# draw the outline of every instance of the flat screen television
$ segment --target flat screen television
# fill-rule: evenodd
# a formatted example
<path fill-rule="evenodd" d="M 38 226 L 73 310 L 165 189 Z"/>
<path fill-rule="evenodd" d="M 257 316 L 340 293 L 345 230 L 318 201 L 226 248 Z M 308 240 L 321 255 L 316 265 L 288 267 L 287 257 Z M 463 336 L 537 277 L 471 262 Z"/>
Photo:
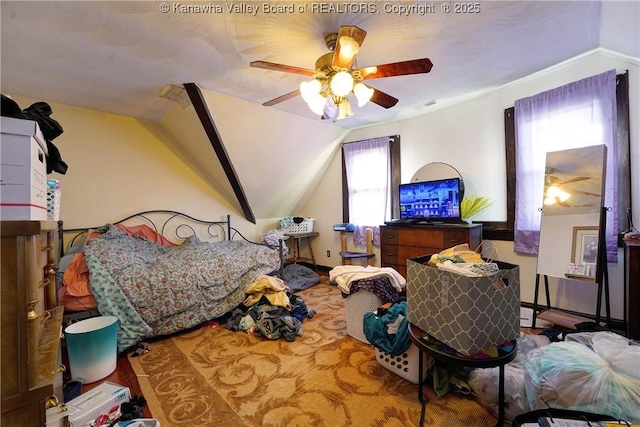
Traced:
<path fill-rule="evenodd" d="M 461 222 L 460 207 L 460 202 L 463 196 L 464 188 L 460 178 L 451 178 L 449 179 L 435 180 L 419 182 L 414 182 L 406 184 L 401 184 L 399 188 L 400 220 L 424 220 L 436 222 Z"/>

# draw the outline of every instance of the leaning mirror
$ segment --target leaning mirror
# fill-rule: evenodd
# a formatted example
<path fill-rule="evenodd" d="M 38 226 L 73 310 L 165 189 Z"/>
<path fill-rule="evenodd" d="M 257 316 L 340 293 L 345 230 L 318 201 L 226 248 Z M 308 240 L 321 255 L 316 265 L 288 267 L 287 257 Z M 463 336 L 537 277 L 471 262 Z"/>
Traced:
<path fill-rule="evenodd" d="M 537 274 L 576 280 L 595 281 L 596 266 L 599 236 L 599 227 L 604 197 L 604 173 L 606 154 L 606 148 L 603 144 L 547 153 L 544 181 L 544 189 L 537 268 Z"/>

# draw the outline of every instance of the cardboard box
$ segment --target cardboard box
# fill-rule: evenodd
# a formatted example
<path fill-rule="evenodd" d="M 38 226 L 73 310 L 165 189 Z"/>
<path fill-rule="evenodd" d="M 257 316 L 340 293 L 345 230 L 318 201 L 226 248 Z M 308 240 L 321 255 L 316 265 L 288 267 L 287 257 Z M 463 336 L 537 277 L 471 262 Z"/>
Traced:
<path fill-rule="evenodd" d="M 68 417 L 68 423 L 69 427 L 82 427 L 88 422 L 93 420 L 102 414 L 108 414 L 111 409 L 124 403 L 129 401 L 131 397 L 129 388 L 107 381 L 98 386 L 80 395 L 66 404 Z"/>
<path fill-rule="evenodd" d="M 520 289 L 519 266 L 497 261 L 500 271 L 493 276 L 475 278 L 440 270 L 427 264 L 431 255 L 407 259 L 407 292 L 408 320 L 428 334 L 464 355 L 471 355 L 502 344 L 507 341 L 517 339 L 520 333 Z"/>
<path fill-rule="evenodd" d="M 47 220 L 47 189 L 46 160 L 48 154 L 46 142 L 36 121 L 1 117 L 0 128 L 0 216 L 2 220 Z"/>

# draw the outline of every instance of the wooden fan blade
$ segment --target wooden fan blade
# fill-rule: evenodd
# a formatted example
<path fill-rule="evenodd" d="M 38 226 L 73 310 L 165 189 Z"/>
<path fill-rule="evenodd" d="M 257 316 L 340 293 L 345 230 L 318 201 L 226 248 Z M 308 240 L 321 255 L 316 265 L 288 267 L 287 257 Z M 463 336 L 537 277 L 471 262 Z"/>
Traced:
<path fill-rule="evenodd" d="M 251 67 L 266 69 L 268 70 L 284 72 L 298 74 L 308 76 L 314 76 L 315 72 L 314 70 L 305 69 L 297 67 L 285 65 L 264 61 L 253 61 L 249 63 Z"/>
<path fill-rule="evenodd" d="M 300 95 L 300 93 L 299 89 L 296 90 L 291 92 L 273 99 L 265 102 L 261 105 L 266 106 L 272 106 L 281 102 L 285 101 L 294 97 Z"/>
<path fill-rule="evenodd" d="M 390 108 L 396 105 L 398 101 L 398 99 L 391 96 L 377 89 L 373 88 L 374 92 L 370 100 L 372 102 L 386 109 Z"/>
<path fill-rule="evenodd" d="M 355 26 L 341 26 L 338 35 L 334 50 L 334 54 L 332 64 L 334 66 L 349 69 L 353 63 L 354 59 L 363 43 L 367 33 L 363 30 Z"/>
<path fill-rule="evenodd" d="M 579 194 L 589 196 L 598 197 L 602 197 L 600 196 L 602 195 L 598 194 L 584 191 L 572 189 L 566 189 L 567 192 L 574 194 Z"/>
<path fill-rule="evenodd" d="M 361 68 L 353 72 L 359 72 L 363 80 L 367 80 L 387 77 L 426 73 L 430 72 L 433 66 L 432 62 L 427 58 L 419 59 L 386 64 L 370 67 Z"/>
<path fill-rule="evenodd" d="M 563 185 L 565 184 L 577 182 L 590 179 L 589 177 L 576 177 L 557 183 L 557 185 Z"/>

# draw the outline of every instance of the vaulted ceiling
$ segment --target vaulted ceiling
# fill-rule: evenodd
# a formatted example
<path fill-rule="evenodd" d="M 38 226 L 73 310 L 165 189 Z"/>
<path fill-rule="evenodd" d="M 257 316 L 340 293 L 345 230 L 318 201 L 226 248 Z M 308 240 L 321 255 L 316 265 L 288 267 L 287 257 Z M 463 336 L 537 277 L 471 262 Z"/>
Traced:
<path fill-rule="evenodd" d="M 267 116 L 276 112 L 299 118 L 299 128 L 326 129 L 325 142 L 313 151 L 297 153 L 309 163 L 338 140 L 345 130 L 415 116 L 494 89 L 596 48 L 605 48 L 636 58 L 640 57 L 637 23 L 629 25 L 629 14 L 639 14 L 638 1 L 483 1 L 471 10 L 444 12 L 460 3 L 397 1 L 360 3 L 330 2 L 282 2 L 34 1 L 1 1 L 1 82 L 3 91 L 51 101 L 161 122 L 176 105 L 158 95 L 167 84 L 196 83 L 210 99 L 225 96 L 238 101 L 224 103 Z M 337 31 L 341 25 L 356 25 L 368 32 L 356 61 L 362 67 L 427 57 L 434 63 L 431 73 L 371 80 L 370 85 L 399 99 L 398 105 L 387 110 L 371 103 L 361 108 L 353 107 L 355 115 L 339 122 L 321 121 L 298 96 L 268 108 L 260 104 L 294 90 L 309 77 L 249 67 L 251 61 L 264 60 L 313 70 L 316 59 L 327 52 L 323 35 Z M 258 218 L 279 214 L 242 175 L 251 167 L 238 157 L 243 150 L 229 150 Z M 286 176 L 272 178 L 271 188 L 288 188 L 302 176 L 320 172 L 323 166 L 309 167 L 292 168 Z M 214 184 L 217 166 L 200 161 L 195 148 L 183 149 L 186 158 Z M 173 132 L 179 141 L 181 132 L 176 123 Z M 265 10 L 263 4 L 269 4 L 273 9 Z M 315 177 L 304 177 L 307 183 Z"/>

